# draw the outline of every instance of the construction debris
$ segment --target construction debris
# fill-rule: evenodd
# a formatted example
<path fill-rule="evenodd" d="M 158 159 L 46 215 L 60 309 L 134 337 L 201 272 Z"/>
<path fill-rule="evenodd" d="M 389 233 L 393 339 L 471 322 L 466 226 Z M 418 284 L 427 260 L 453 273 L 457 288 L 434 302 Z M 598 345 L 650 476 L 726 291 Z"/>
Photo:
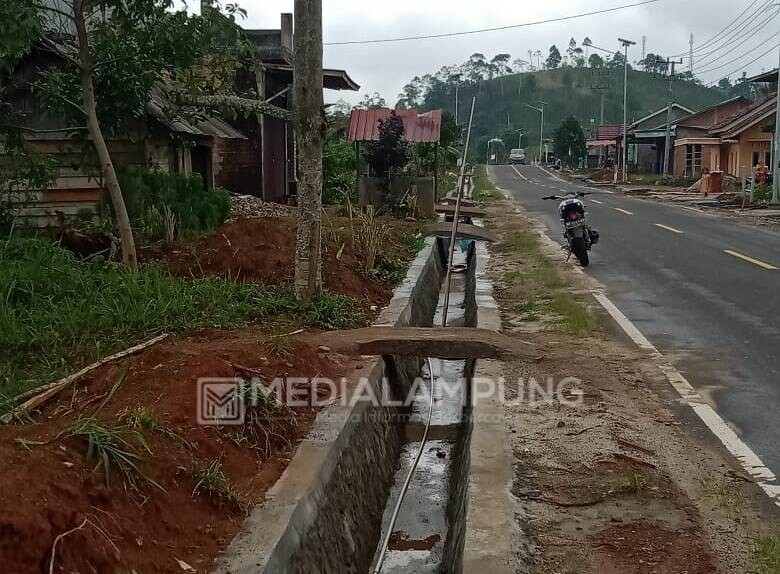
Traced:
<path fill-rule="evenodd" d="M 239 219 L 246 219 L 266 217 L 288 217 L 294 215 L 294 209 L 288 206 L 264 201 L 258 197 L 250 195 L 237 195 L 231 195 L 232 210 L 231 211 L 230 223 Z"/>

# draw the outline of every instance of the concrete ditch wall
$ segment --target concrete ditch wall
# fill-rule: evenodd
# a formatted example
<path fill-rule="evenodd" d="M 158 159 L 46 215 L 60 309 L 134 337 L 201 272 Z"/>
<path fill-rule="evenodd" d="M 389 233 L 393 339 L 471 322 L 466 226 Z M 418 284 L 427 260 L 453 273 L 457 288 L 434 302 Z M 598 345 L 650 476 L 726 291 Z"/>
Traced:
<path fill-rule="evenodd" d="M 241 530 L 218 560 L 214 574 L 302 573 L 366 574 L 379 539 L 380 519 L 399 459 L 402 427 L 396 423 L 398 411 L 357 401 L 353 406 L 335 405 L 323 411 L 278 482 L 268 491 L 265 502 L 251 511 Z M 431 326 L 446 265 L 441 241 L 429 239 L 410 267 L 406 279 L 376 323 L 403 326 Z M 366 377 L 376 396 L 380 396 L 386 379 L 394 394 L 404 394 L 419 373 L 420 360 L 415 358 L 395 359 L 388 365 L 381 357 L 370 360 L 354 377 Z"/>

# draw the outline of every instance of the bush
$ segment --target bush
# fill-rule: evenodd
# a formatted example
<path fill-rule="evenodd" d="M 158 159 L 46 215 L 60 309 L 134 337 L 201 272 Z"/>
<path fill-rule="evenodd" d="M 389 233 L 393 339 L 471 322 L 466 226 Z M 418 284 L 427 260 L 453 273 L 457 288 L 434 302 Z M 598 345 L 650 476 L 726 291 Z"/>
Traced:
<path fill-rule="evenodd" d="M 337 204 L 342 202 L 344 193 L 351 194 L 355 188 L 356 180 L 355 150 L 351 142 L 340 140 L 326 142 L 323 152 L 323 203 L 328 204 Z"/>
<path fill-rule="evenodd" d="M 205 189 L 200 175 L 189 176 L 136 169 L 127 169 L 120 173 L 120 183 L 132 226 L 139 239 L 143 241 L 170 240 L 176 237 L 193 235 L 213 231 L 229 217 L 231 207 L 229 193 L 221 189 Z"/>
<path fill-rule="evenodd" d="M 756 186 L 753 197 L 753 201 L 756 203 L 769 203 L 772 197 L 772 186 L 768 184 L 760 184 Z"/>

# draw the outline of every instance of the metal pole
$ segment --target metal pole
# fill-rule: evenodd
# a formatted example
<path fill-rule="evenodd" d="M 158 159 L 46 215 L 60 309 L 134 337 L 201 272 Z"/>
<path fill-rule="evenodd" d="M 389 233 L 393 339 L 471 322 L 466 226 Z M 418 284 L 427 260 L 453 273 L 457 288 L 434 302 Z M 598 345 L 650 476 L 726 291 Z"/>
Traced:
<path fill-rule="evenodd" d="M 451 286 L 451 279 L 455 245 L 457 234 L 461 201 L 465 179 L 465 172 L 466 160 L 468 152 L 476 97 L 472 97 L 472 101 L 465 147 L 464 148 L 458 190 L 453 218 L 453 222 L 449 248 L 449 253 L 445 289 L 445 294 L 442 312 L 442 327 L 447 327 L 447 320 Z"/>
<path fill-rule="evenodd" d="M 601 88 L 601 103 L 600 122 L 600 126 L 604 126 L 604 110 L 605 90 Z M 602 158 L 603 160 L 603 146 L 599 145 L 599 153 L 598 168 L 600 169 L 603 163 Z M 598 136 L 598 129 L 597 134 Z"/>
<path fill-rule="evenodd" d="M 671 142 L 671 127 L 672 117 L 673 95 L 673 85 L 676 61 L 668 62 L 667 60 L 667 65 L 671 65 L 671 73 L 668 82 L 668 103 L 666 129 L 665 133 L 664 154 L 662 164 L 662 172 L 664 176 L 669 175 L 668 170 L 670 146 Z"/>
<path fill-rule="evenodd" d="M 778 70 L 777 102 L 775 114 L 776 118 L 774 134 L 774 142 L 772 158 L 773 189 L 772 204 L 780 204 L 780 64 L 779 62 Z M 779 60 L 780 62 L 780 52 L 779 54 Z"/>
<path fill-rule="evenodd" d="M 624 109 L 623 124 L 623 183 L 627 182 L 627 160 L 628 154 L 627 145 L 627 92 L 628 70 L 628 60 L 627 55 L 629 46 L 635 44 L 635 42 L 619 38 L 619 40 L 624 47 L 624 92 L 623 105 Z"/>
<path fill-rule="evenodd" d="M 456 83 L 455 105 L 455 119 L 456 125 L 459 125 L 458 116 L 459 94 L 459 83 Z"/>
<path fill-rule="evenodd" d="M 542 104 L 541 109 L 541 118 L 540 141 L 540 148 L 539 163 L 541 164 L 542 162 L 543 146 L 543 140 L 544 118 L 544 104 Z"/>

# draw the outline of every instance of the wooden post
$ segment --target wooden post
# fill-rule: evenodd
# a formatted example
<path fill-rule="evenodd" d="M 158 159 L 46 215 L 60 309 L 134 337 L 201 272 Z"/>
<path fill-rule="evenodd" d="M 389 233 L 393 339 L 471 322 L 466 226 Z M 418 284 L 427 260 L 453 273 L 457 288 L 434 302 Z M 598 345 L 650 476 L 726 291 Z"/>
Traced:
<path fill-rule="evenodd" d="M 321 260 L 322 150 L 325 128 L 323 107 L 322 38 L 322 0 L 295 0 L 294 11 L 294 123 L 298 145 L 299 169 L 300 175 L 298 187 L 298 218 L 295 260 L 295 291 L 300 301 L 309 302 L 320 291 L 322 283 Z"/>

